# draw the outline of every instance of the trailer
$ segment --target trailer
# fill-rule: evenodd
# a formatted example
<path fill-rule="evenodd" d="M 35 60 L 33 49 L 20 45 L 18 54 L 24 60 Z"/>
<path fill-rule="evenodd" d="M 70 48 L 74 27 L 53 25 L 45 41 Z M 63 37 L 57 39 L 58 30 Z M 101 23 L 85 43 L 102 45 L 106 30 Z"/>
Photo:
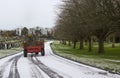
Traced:
<path fill-rule="evenodd" d="M 27 54 L 30 53 L 35 53 L 37 56 L 40 52 L 42 57 L 43 56 L 45 55 L 44 44 L 44 39 L 39 39 L 35 37 L 37 36 L 32 36 L 34 35 L 30 36 L 26 36 L 24 40 L 23 41 L 23 51 L 24 57 L 27 57 Z"/>

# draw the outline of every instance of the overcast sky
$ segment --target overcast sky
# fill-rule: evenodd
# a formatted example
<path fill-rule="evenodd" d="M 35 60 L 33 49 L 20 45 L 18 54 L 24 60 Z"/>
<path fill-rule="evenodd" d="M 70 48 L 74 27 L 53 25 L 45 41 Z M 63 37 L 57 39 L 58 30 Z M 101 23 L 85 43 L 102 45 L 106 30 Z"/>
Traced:
<path fill-rule="evenodd" d="M 0 29 L 13 29 L 19 27 L 25 27 L 23 26 L 29 27 L 33 27 L 37 26 L 44 27 L 53 27 L 55 22 L 56 14 L 56 10 L 59 8 L 56 6 L 60 5 L 61 1 L 62 0 L 0 0 Z"/>

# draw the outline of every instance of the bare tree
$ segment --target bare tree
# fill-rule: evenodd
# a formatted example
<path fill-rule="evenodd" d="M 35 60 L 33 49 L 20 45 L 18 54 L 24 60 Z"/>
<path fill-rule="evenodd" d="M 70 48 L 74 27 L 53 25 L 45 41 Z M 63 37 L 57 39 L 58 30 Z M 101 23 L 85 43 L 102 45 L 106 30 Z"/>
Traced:
<path fill-rule="evenodd" d="M 111 34 L 117 31 L 117 30 L 120 31 L 120 1 L 118 0 L 63 0 L 64 4 L 61 7 L 61 12 L 58 16 L 58 21 L 57 19 L 55 30 L 56 28 L 56 35 L 60 37 L 58 38 L 65 39 L 69 39 L 74 41 L 74 47 L 75 49 L 76 41 L 80 41 L 80 49 L 83 49 L 83 41 L 86 37 L 89 41 L 89 51 L 91 51 L 91 38 L 92 36 L 96 36 L 98 40 L 99 48 L 98 46 L 98 51 L 99 53 L 103 53 L 104 51 L 104 42 L 107 37 Z"/>

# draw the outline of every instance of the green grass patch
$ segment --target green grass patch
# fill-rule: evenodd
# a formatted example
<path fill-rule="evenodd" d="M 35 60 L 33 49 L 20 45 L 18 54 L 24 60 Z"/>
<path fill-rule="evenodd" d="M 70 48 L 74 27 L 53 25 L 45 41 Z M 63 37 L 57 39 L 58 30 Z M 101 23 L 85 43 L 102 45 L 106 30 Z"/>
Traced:
<path fill-rule="evenodd" d="M 105 53 L 101 54 L 100 55 L 97 51 L 97 47 L 98 48 L 96 43 L 93 47 L 93 48 L 92 52 L 88 52 L 88 48 L 87 44 L 84 48 L 84 50 L 80 50 L 79 47 L 79 43 L 77 43 L 77 48 L 75 49 L 73 49 L 73 45 L 71 46 L 61 44 L 57 41 L 55 41 L 54 43 L 53 41 L 52 47 L 55 53 L 59 55 L 73 60 L 87 64 L 98 67 L 103 69 L 107 69 L 106 70 L 115 72 L 120 73 L 120 45 L 118 44 L 117 43 L 115 48 L 110 47 L 112 46 L 109 46 L 113 44 L 109 44 L 105 43 Z"/>

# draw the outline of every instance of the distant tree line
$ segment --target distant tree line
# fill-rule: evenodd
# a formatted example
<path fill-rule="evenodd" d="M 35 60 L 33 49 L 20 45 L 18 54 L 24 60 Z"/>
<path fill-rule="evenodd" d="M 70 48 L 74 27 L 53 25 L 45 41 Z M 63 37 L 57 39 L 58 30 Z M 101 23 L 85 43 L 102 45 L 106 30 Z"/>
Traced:
<path fill-rule="evenodd" d="M 88 51 L 91 51 L 92 49 L 92 45 L 91 41 L 95 39 L 97 39 L 98 45 L 98 53 L 103 53 L 104 51 L 104 42 L 108 37 L 120 32 L 120 0 L 62 0 L 64 4 L 60 5 L 60 9 L 61 13 L 59 15 L 58 13 L 58 18 L 56 22 L 56 26 L 54 28 L 54 34 L 55 38 L 62 40 L 63 42 L 63 44 L 66 40 L 70 42 L 71 40 L 74 44 L 74 49 L 76 46 L 76 42 L 80 41 L 80 50 L 84 49 L 84 47 L 83 43 L 87 41 L 88 43 L 89 41 L 89 46 Z"/>
<path fill-rule="evenodd" d="M 1 30 L 0 32 L 0 36 L 5 37 L 10 37 L 17 36 L 16 30 Z"/>
<path fill-rule="evenodd" d="M 18 31 L 14 30 L 0 30 L 0 49 L 9 49 L 17 47 L 20 47 L 21 46 L 20 42 L 20 38 L 18 34 L 16 32 Z"/>
<path fill-rule="evenodd" d="M 50 30 L 47 29 L 49 28 L 45 28 L 45 29 L 40 27 L 30 28 L 24 27 L 21 31 L 21 36 L 24 37 L 27 35 L 33 34 L 34 35 L 37 37 L 42 38 L 46 38 L 51 39 L 52 37 L 52 31 Z"/>

